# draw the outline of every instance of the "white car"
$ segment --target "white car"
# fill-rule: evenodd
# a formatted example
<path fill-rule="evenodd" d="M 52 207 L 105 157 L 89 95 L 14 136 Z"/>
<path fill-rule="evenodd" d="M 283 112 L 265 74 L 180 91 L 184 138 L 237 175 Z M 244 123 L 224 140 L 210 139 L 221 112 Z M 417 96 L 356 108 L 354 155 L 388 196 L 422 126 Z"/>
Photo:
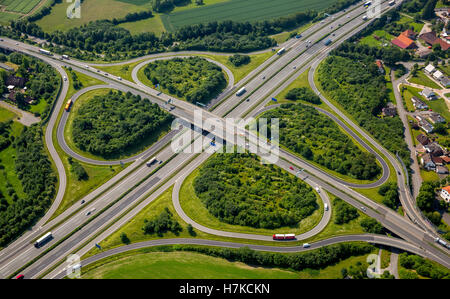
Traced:
<path fill-rule="evenodd" d="M 303 248 L 309 248 L 310 246 L 310 244 L 308 243 L 304 243 L 303 246 Z"/>
<path fill-rule="evenodd" d="M 63 77 L 64 81 L 67 81 L 67 77 L 65 76 Z"/>

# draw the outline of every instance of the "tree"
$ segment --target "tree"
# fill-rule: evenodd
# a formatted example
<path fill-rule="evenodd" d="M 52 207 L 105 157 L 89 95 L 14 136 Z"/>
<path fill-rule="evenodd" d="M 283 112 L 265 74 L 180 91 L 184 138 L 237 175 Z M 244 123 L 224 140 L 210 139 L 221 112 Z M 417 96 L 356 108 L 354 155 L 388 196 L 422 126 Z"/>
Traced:
<path fill-rule="evenodd" d="M 384 231 L 384 229 L 382 225 L 376 220 L 372 218 L 366 218 L 361 221 L 360 224 L 364 231 L 368 233 L 378 234 L 382 234 Z"/>
<path fill-rule="evenodd" d="M 129 242 L 131 242 L 126 233 L 122 232 L 120 236 L 121 242 L 127 245 L 131 243 Z"/>
<path fill-rule="evenodd" d="M 190 235 L 194 237 L 197 235 L 195 231 L 194 230 L 193 226 L 190 224 L 187 225 L 187 230 Z"/>
<path fill-rule="evenodd" d="M 430 0 L 428 1 L 427 1 L 424 8 L 422 12 L 422 18 L 426 20 L 430 20 L 435 17 L 435 13 L 434 10 L 436 6 L 437 2 L 437 0 Z"/>

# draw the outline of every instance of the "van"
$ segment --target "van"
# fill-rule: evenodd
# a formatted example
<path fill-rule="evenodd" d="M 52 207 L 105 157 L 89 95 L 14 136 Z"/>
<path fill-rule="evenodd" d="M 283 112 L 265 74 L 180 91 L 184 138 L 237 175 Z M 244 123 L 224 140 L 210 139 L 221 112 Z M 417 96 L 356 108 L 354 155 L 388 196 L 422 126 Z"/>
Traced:
<path fill-rule="evenodd" d="M 309 248 L 310 246 L 310 244 L 308 243 L 304 243 L 303 246 L 303 248 Z"/>
<path fill-rule="evenodd" d="M 324 207 L 325 211 L 328 211 L 329 207 L 328 209 L 328 204 L 326 203 L 325 202 Z"/>

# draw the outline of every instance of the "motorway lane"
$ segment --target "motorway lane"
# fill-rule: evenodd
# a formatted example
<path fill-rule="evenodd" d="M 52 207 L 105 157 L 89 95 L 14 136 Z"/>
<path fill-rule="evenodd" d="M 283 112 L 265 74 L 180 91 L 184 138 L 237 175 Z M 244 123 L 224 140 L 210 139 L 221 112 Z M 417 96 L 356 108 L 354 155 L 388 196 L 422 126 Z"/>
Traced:
<path fill-rule="evenodd" d="M 147 241 L 136 243 L 115 248 L 89 257 L 81 261 L 81 266 L 84 267 L 108 257 L 133 250 L 165 245 L 199 245 L 217 247 L 232 248 L 239 249 L 237 248 L 247 247 L 253 250 L 260 251 L 284 253 L 293 253 L 304 252 L 335 244 L 346 242 L 366 242 L 381 245 L 394 247 L 435 260 L 433 257 L 423 250 L 400 239 L 376 235 L 367 234 L 363 235 L 352 235 L 335 237 L 311 243 L 309 248 L 304 248 L 301 246 L 283 247 L 273 246 L 255 245 L 242 243 L 226 242 L 202 239 L 186 239 L 182 238 L 176 239 L 167 239 Z M 63 279 L 66 275 L 66 269 L 62 269 L 58 272 L 52 273 L 52 275 L 47 277 L 53 279 Z"/>

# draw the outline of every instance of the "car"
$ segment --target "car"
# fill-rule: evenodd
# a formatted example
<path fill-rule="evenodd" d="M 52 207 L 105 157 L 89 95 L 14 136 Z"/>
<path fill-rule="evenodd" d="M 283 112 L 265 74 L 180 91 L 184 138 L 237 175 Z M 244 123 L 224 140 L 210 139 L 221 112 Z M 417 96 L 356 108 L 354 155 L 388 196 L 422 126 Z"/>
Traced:
<path fill-rule="evenodd" d="M 97 70 L 97 72 L 100 72 L 100 70 Z"/>
<path fill-rule="evenodd" d="M 63 77 L 64 81 L 67 81 L 67 77 L 65 76 Z"/>
<path fill-rule="evenodd" d="M 264 76 L 262 77 L 263 81 L 266 77 Z"/>
<path fill-rule="evenodd" d="M 17 45 L 19 45 L 19 43 L 14 44 Z"/>
<path fill-rule="evenodd" d="M 24 279 L 24 275 L 22 274 L 20 274 L 16 276 L 16 279 Z"/>
<path fill-rule="evenodd" d="M 399 171 L 396 172 L 400 175 L 401 175 L 401 172 Z"/>
<path fill-rule="evenodd" d="M 294 170 L 294 169 L 291 165 L 289 168 L 290 170 Z"/>
<path fill-rule="evenodd" d="M 82 199 L 81 204 L 84 204 L 85 202 L 85 200 L 83 200 Z"/>
<path fill-rule="evenodd" d="M 103 74 L 106 76 L 109 76 L 109 74 L 107 73 Z"/>
<path fill-rule="evenodd" d="M 350 18 L 350 16 L 347 16 L 347 18 Z"/>
<path fill-rule="evenodd" d="M 84 66 L 87 68 L 89 68 L 89 66 L 87 65 Z"/>
<path fill-rule="evenodd" d="M 293 69 L 296 69 L 296 66 L 294 66 Z"/>
<path fill-rule="evenodd" d="M 335 33 L 333 33 L 332 36 L 335 36 Z"/>
<path fill-rule="evenodd" d="M 303 246 L 303 248 L 309 248 L 310 246 L 310 244 L 308 243 L 304 243 Z"/>
<path fill-rule="evenodd" d="M 91 213 L 91 211 L 89 211 L 84 215 L 89 216 Z"/>
<path fill-rule="evenodd" d="M 366 212 L 366 208 L 365 207 L 361 207 L 361 210 L 365 212 Z"/>
<path fill-rule="evenodd" d="M 122 78 L 121 77 L 117 77 L 118 80 L 122 80 Z"/>
<path fill-rule="evenodd" d="M 0 39 L 0 41 L 3 41 L 3 39 Z"/>
<path fill-rule="evenodd" d="M 159 164 L 162 164 L 164 162 L 161 160 L 160 159 Z"/>
<path fill-rule="evenodd" d="M 245 100 L 248 102 L 251 100 L 248 98 Z"/>

